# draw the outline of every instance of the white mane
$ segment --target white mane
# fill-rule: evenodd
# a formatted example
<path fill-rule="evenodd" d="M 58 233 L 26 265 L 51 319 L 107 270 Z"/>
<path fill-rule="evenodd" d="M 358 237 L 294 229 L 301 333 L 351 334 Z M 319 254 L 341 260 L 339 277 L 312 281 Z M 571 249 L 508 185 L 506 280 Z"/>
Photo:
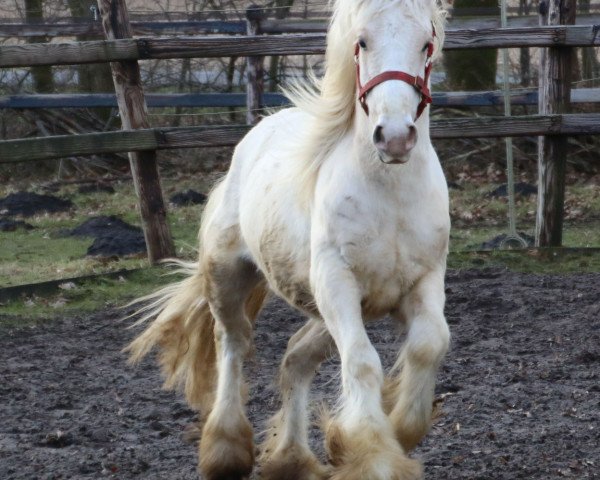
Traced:
<path fill-rule="evenodd" d="M 296 180 L 300 179 L 303 189 L 309 196 L 312 192 L 318 171 L 323 161 L 351 126 L 356 103 L 355 66 L 353 58 L 355 38 L 353 36 L 356 29 L 354 24 L 357 18 L 368 18 L 375 13 L 387 9 L 399 7 L 406 10 L 407 14 L 415 18 L 429 19 L 436 30 L 434 61 L 439 55 L 443 45 L 446 12 L 443 1 L 433 0 L 334 0 L 334 8 L 327 36 L 327 46 L 325 62 L 325 72 L 322 79 L 318 79 L 312 74 L 308 80 L 297 81 L 283 90 L 286 95 L 294 105 L 314 117 L 308 136 L 300 143 L 301 147 L 298 153 L 303 159 L 297 163 L 301 171 L 297 172 Z"/>

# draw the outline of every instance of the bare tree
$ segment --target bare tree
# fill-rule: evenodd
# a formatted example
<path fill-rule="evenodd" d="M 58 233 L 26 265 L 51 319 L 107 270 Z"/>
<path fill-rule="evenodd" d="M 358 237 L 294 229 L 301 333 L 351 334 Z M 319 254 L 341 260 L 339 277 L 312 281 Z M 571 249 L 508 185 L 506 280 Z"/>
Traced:
<path fill-rule="evenodd" d="M 52 93 L 54 90 L 54 81 L 51 66 L 38 66 L 30 68 L 34 84 L 34 91 L 42 93 Z M 25 18 L 27 23 L 38 23 L 43 22 L 43 4 L 42 0 L 25 0 Z M 46 37 L 32 37 L 27 41 L 30 43 L 41 43 L 46 42 Z"/>

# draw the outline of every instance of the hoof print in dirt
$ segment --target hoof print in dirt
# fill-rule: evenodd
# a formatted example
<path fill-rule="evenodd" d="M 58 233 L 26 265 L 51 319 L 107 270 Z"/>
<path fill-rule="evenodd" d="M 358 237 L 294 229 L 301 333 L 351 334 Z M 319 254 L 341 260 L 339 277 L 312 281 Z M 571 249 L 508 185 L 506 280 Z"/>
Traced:
<path fill-rule="evenodd" d="M 523 182 L 519 182 L 514 185 L 515 194 L 520 196 L 527 197 L 533 195 L 538 195 L 537 187 L 528 183 Z M 503 197 L 507 197 L 508 193 L 508 189 L 507 184 L 502 184 L 487 195 L 490 197 L 496 198 Z"/>
<path fill-rule="evenodd" d="M 5 218 L 0 218 L 0 231 L 5 232 L 10 232 L 15 231 L 20 228 L 26 230 L 30 230 L 36 228 L 32 226 L 32 225 L 22 221 L 16 221 L 11 219 Z"/>
<path fill-rule="evenodd" d="M 108 193 L 112 194 L 116 192 L 113 187 L 109 185 L 102 183 L 92 183 L 94 184 L 82 185 L 77 190 L 79 194 L 99 193 Z"/>
<path fill-rule="evenodd" d="M 111 257 L 143 254 L 147 251 L 142 230 L 138 227 L 129 224 L 115 216 L 98 216 L 90 219 L 68 233 L 73 236 L 95 237 L 93 244 L 87 249 L 87 256 Z"/>
<path fill-rule="evenodd" d="M 177 206 L 184 206 L 197 204 L 201 204 L 205 203 L 207 197 L 203 194 L 190 189 L 184 192 L 177 193 L 170 197 L 170 202 Z"/>
<path fill-rule="evenodd" d="M 67 432 L 58 431 L 47 434 L 44 438 L 40 443 L 40 446 L 43 446 L 51 448 L 63 448 L 73 444 L 74 442 L 74 438 L 72 434 Z"/>
<path fill-rule="evenodd" d="M 28 192 L 19 192 L 7 195 L 5 198 L 0 199 L 0 213 L 11 216 L 20 215 L 27 217 L 40 213 L 55 213 L 67 211 L 73 207 L 72 202 L 68 200 L 49 195 L 44 195 Z"/>
<path fill-rule="evenodd" d="M 486 242 L 483 242 L 479 247 L 479 249 L 484 250 L 491 250 L 498 249 L 503 247 L 508 248 L 515 246 L 518 248 L 522 248 L 522 245 L 512 240 L 506 241 L 508 237 L 507 234 L 501 234 Z M 518 232 L 519 236 L 527 242 L 527 247 L 531 247 L 534 245 L 535 241 L 534 237 L 523 232 Z"/>

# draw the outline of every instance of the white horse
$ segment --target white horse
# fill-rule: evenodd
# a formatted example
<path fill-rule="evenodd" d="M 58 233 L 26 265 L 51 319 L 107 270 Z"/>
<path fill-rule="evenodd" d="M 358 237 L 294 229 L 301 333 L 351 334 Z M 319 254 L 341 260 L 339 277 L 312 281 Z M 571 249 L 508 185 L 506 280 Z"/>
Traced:
<path fill-rule="evenodd" d="M 406 456 L 429 429 L 436 372 L 449 344 L 449 332 L 444 316 L 444 280 L 450 225 L 446 182 L 429 137 L 429 64 L 442 48 L 444 13 L 436 0 L 337 0 L 328 35 L 325 76 L 315 84 L 295 86 L 289 95 L 296 105 L 264 119 L 237 145 L 228 174 L 212 193 L 202 219 L 199 260 L 188 266 L 189 277 L 156 293 L 145 318 L 157 317 L 129 347 L 136 361 L 158 344 L 167 387 L 183 385 L 189 403 L 202 412 L 204 422 L 199 450 L 199 468 L 207 480 L 240 479 L 250 474 L 254 463 L 253 433 L 244 411 L 245 390 L 241 364 L 251 348 L 253 324 L 269 289 L 309 316 L 307 324 L 291 338 L 280 370 L 282 409 L 272 418 L 259 460 L 262 479 L 404 480 L 422 477 L 421 463 Z M 327 357 L 334 344 L 341 358 L 342 392 L 338 406 L 323 426 L 330 465 L 322 465 L 309 448 L 307 408 L 311 381 L 320 363 Z M 381 362 L 365 331 L 364 322 L 391 314 L 408 332 L 395 368 L 385 380 Z"/>

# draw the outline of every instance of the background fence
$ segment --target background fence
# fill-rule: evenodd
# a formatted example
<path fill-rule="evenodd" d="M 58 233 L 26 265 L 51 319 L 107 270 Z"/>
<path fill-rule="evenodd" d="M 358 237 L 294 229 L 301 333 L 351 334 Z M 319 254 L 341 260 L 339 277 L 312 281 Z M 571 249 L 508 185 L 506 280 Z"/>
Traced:
<path fill-rule="evenodd" d="M 130 157 L 151 262 L 173 254 L 157 172 L 155 151 L 163 149 L 236 145 L 250 125 L 149 128 L 145 106 L 205 106 L 228 107 L 246 105 L 249 125 L 256 122 L 263 106 L 284 105 L 286 100 L 279 94 L 263 93 L 263 56 L 321 55 L 325 49 L 325 22 L 321 20 L 267 20 L 264 9 L 250 8 L 244 21 L 205 20 L 157 22 L 152 19 L 130 22 L 123 0 L 102 0 L 99 4 L 102 20 L 43 24 L 0 22 L 0 36 L 25 38 L 36 37 L 62 37 L 51 43 L 6 44 L 0 47 L 0 68 L 20 68 L 112 62 L 113 74 L 126 81 L 115 82 L 118 95 L 102 94 L 19 95 L 0 97 L 0 108 L 106 107 L 118 105 L 124 130 L 71 136 L 57 136 L 0 142 L 0 162 L 5 163 L 124 151 L 133 152 Z M 575 24 L 575 0 L 550 0 L 541 19 L 542 26 L 533 26 L 537 18 L 528 17 L 511 20 L 508 28 L 498 28 L 496 19 L 473 19 L 458 17 L 452 20 L 446 36 L 445 51 L 458 50 L 542 47 L 546 53 L 539 89 L 524 90 L 511 95 L 511 103 L 540 106 L 539 114 L 507 117 L 453 118 L 433 121 L 431 131 L 433 138 L 451 138 L 519 136 L 544 136 L 540 143 L 539 212 L 537 246 L 560 245 L 562 226 L 562 190 L 564 196 L 564 168 L 566 135 L 600 134 L 600 113 L 569 114 L 569 103 L 594 102 L 600 100 L 600 89 L 592 88 L 571 90 L 569 54 L 574 48 L 600 46 L 600 25 L 582 23 L 597 22 L 599 15 L 592 9 Z M 156 94 L 144 96 L 138 60 L 200 58 L 247 57 L 248 91 L 244 94 Z M 483 106 L 501 104 L 504 98 L 500 91 L 435 93 L 434 100 L 437 105 Z M 102 30 L 105 40 L 63 41 L 66 36 L 99 36 Z M 200 36 L 155 37 L 150 35 L 196 35 Z"/>

